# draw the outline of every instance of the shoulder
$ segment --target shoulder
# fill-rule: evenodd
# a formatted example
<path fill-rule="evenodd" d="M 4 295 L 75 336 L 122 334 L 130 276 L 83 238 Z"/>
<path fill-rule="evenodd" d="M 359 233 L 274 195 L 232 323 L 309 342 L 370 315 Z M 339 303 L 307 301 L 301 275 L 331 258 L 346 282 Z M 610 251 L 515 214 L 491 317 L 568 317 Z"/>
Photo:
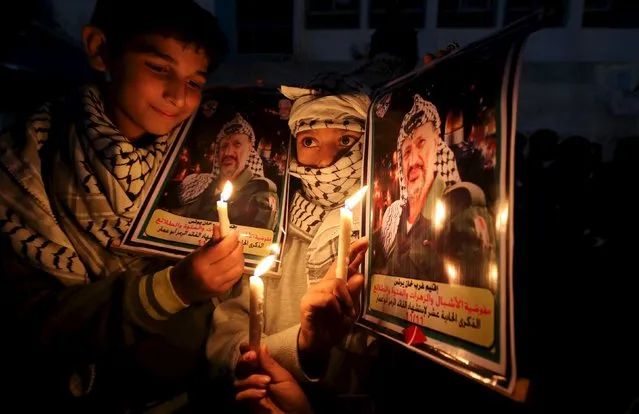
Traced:
<path fill-rule="evenodd" d="M 385 228 L 392 224 L 390 223 L 395 221 L 395 225 L 399 223 L 399 218 L 402 214 L 403 210 L 403 202 L 400 200 L 396 200 L 385 210 L 383 215 L 382 222 L 382 227 Z"/>
<path fill-rule="evenodd" d="M 194 201 L 200 196 L 205 193 L 212 192 L 214 187 L 213 175 L 208 173 L 201 174 L 191 174 L 185 177 L 178 187 L 178 197 L 181 205 L 189 204 Z"/>
<path fill-rule="evenodd" d="M 277 187 L 274 182 L 269 179 L 265 177 L 259 176 L 255 176 L 246 184 L 245 188 L 247 192 L 254 193 L 262 192 L 277 193 Z"/>
<path fill-rule="evenodd" d="M 385 211 L 382 219 L 381 234 L 381 241 L 385 255 L 388 256 L 393 249 L 396 241 L 396 236 L 404 208 L 404 203 L 400 200 L 395 200 Z"/>
<path fill-rule="evenodd" d="M 444 200 L 454 209 L 459 208 L 466 208 L 474 206 L 485 207 L 486 205 L 486 199 L 483 190 L 475 184 L 470 182 L 459 182 L 449 187 L 444 191 L 443 196 Z"/>

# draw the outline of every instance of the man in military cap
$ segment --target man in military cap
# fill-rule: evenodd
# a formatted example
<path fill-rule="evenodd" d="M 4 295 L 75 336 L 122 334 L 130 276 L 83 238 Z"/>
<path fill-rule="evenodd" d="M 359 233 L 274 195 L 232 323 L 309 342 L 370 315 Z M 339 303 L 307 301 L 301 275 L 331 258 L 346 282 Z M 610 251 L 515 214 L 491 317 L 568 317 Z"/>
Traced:
<path fill-rule="evenodd" d="M 264 176 L 262 160 L 255 149 L 255 135 L 252 127 L 238 112 L 234 118 L 224 125 L 217 136 L 215 149 L 213 171 L 213 180 L 195 200 L 187 205 L 182 214 L 189 217 L 214 221 L 218 221 L 217 204 L 226 181 L 230 181 L 233 185 L 233 191 L 228 201 L 228 213 L 231 224 L 275 230 L 279 208 L 279 199 L 276 185 Z"/>
<path fill-rule="evenodd" d="M 377 273 L 431 281 L 481 287 L 490 287 L 494 285 L 494 270 L 491 274 L 495 248 L 495 231 L 493 221 L 487 207 L 483 191 L 473 183 L 461 182 L 453 153 L 440 137 L 441 123 L 437 107 L 415 94 L 413 106 L 403 119 L 400 130 L 397 148 L 400 189 L 401 197 L 385 210 L 381 231 L 376 237 L 379 241 L 375 255 L 373 271 Z"/>

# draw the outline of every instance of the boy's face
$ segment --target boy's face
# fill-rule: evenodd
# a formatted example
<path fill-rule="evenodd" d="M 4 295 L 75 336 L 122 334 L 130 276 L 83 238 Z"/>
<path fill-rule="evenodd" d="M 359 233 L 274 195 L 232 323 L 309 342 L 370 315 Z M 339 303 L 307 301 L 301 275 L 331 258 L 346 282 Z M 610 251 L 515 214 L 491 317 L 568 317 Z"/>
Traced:
<path fill-rule="evenodd" d="M 296 139 L 297 159 L 299 164 L 316 168 L 323 168 L 332 165 L 340 156 L 351 148 L 362 137 L 362 133 L 342 129 L 324 128 L 322 129 L 310 130 L 301 132 L 296 135 Z"/>
<path fill-rule="evenodd" d="M 163 135 L 168 133 L 197 110 L 201 97 L 201 91 L 206 81 L 206 72 L 209 60 L 204 51 L 176 40 L 159 35 L 142 35 L 132 40 L 126 47 L 124 52 L 106 66 L 111 75 L 108 94 L 107 109 L 115 124 L 128 139 L 134 140 L 146 134 Z"/>

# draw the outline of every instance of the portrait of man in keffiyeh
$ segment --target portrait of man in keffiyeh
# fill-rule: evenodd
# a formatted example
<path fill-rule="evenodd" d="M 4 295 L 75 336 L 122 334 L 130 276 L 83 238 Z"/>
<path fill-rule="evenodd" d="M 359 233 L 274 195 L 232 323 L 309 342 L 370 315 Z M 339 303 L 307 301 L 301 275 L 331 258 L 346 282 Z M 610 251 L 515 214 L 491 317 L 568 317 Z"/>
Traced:
<path fill-rule="evenodd" d="M 252 127 L 238 112 L 234 117 L 222 126 L 217 136 L 213 159 L 213 168 L 211 174 L 203 177 L 200 173 L 191 180 L 183 182 L 179 198 L 187 206 L 182 214 L 189 217 L 214 221 L 218 221 L 216 204 L 227 180 L 233 184 L 233 191 L 228 203 L 236 207 L 229 208 L 229 218 L 233 224 L 274 230 L 279 209 L 279 198 L 276 184 L 264 176 L 262 160 L 255 147 L 256 138 Z"/>
<path fill-rule="evenodd" d="M 248 168 L 254 175 L 264 177 L 264 172 L 262 160 L 255 148 L 256 139 L 253 127 L 244 119 L 240 113 L 236 113 L 234 117 L 223 125 L 217 135 L 214 144 L 213 157 L 212 155 L 213 165 L 212 170 L 197 174 L 192 174 L 186 177 L 181 184 L 178 190 L 180 204 L 185 205 L 192 203 L 212 182 L 217 180 L 218 186 L 220 181 L 220 167 L 223 162 L 220 158 L 220 145 L 222 141 L 228 142 L 228 138 L 232 135 L 242 135 L 247 138 L 241 142 L 237 144 L 241 147 L 240 151 L 233 151 L 225 158 L 228 162 L 228 168 L 239 173 L 243 171 L 244 168 Z M 242 160 L 237 160 L 239 155 Z"/>
<path fill-rule="evenodd" d="M 383 274 L 447 283 L 458 283 L 487 287 L 487 267 L 494 252 L 494 242 L 495 238 L 493 220 L 487 207 L 484 192 L 475 184 L 461 181 L 453 152 L 440 137 L 442 128 L 438 107 L 415 93 L 411 108 L 402 119 L 397 140 L 397 173 L 399 184 L 399 200 L 394 201 L 384 212 L 381 230 L 374 236 L 378 247 L 372 270 Z"/>

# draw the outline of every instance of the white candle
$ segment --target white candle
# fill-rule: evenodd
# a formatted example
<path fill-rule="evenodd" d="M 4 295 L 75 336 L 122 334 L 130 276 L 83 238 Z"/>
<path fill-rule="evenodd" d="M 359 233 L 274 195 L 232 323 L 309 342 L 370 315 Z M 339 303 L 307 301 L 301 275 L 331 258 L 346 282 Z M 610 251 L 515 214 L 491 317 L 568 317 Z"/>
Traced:
<path fill-rule="evenodd" d="M 264 283 L 261 276 L 269 270 L 275 261 L 276 255 L 269 255 L 259 263 L 255 270 L 253 276 L 249 277 L 250 289 L 249 324 L 249 347 L 253 350 L 257 351 L 260 347 L 261 337 L 263 330 L 264 287 Z"/>
<path fill-rule="evenodd" d="M 336 278 L 341 279 L 346 279 L 348 270 L 350 245 L 351 241 L 352 227 L 352 212 L 349 208 L 343 207 L 340 210 L 340 229 L 338 243 L 338 252 L 336 268 Z"/>
<path fill-rule="evenodd" d="M 340 210 L 340 229 L 338 243 L 338 251 L 336 267 L 336 278 L 341 279 L 347 279 L 348 275 L 349 256 L 350 250 L 353 217 L 352 210 L 357 203 L 363 198 L 367 190 L 367 185 L 359 189 L 355 194 L 345 201 L 345 205 Z"/>
<path fill-rule="evenodd" d="M 217 203 L 218 220 L 220 227 L 220 231 L 222 238 L 228 235 L 230 231 L 230 221 L 228 215 L 228 207 L 227 202 L 231 195 L 232 191 L 232 185 L 230 181 L 226 181 L 225 185 L 221 194 L 220 199 Z"/>

